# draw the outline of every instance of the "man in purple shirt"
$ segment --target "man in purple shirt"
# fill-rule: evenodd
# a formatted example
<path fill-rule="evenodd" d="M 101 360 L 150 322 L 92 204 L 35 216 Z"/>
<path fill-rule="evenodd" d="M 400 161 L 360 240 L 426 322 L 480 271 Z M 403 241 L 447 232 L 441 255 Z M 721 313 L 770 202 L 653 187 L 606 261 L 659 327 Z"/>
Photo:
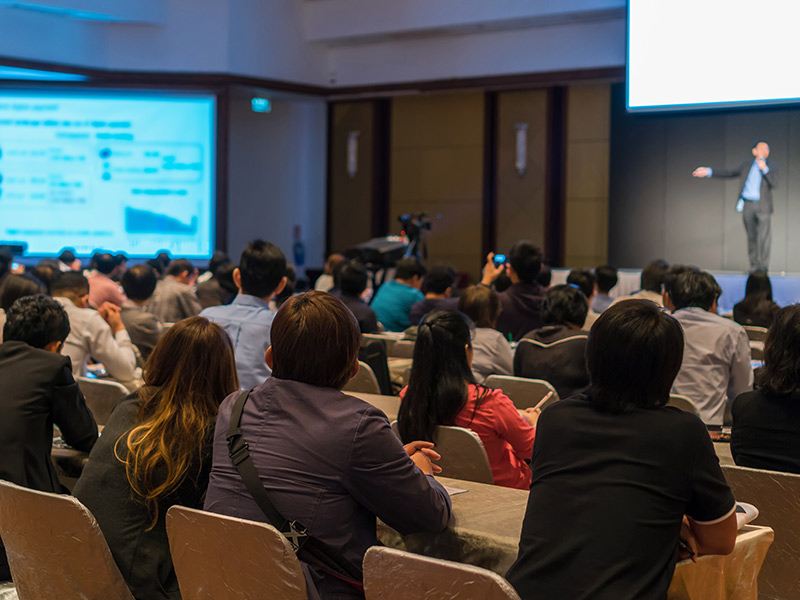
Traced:
<path fill-rule="evenodd" d="M 451 505 L 447 492 L 433 477 L 434 467 L 429 459 L 438 457 L 429 442 L 413 442 L 404 447 L 391 429 L 387 417 L 375 407 L 340 390 L 358 370 L 358 352 L 361 335 L 354 316 L 338 299 L 324 292 L 310 292 L 289 298 L 273 320 L 267 360 L 273 376 L 250 393 L 239 424 L 255 468 L 274 506 L 284 518 L 297 521 L 307 528 L 310 535 L 330 546 L 337 555 L 359 571 L 367 548 L 377 544 L 376 517 L 402 533 L 443 531 L 451 517 Z M 225 399 L 220 408 L 214 436 L 213 465 L 204 509 L 214 512 L 259 521 L 268 521 L 248 491 L 230 457 L 226 437 L 237 393 Z M 317 588 L 321 598 L 363 598 L 362 591 L 311 565 L 306 579 Z"/>

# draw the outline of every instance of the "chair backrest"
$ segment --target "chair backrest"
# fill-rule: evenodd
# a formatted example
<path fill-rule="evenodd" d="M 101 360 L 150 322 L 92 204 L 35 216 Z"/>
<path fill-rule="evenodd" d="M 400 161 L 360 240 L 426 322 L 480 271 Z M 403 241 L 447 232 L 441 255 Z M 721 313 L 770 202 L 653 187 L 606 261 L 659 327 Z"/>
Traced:
<path fill-rule="evenodd" d="M 413 354 L 415 345 L 415 342 L 410 340 L 398 340 L 392 347 L 391 351 L 387 354 L 394 358 L 413 358 Z"/>
<path fill-rule="evenodd" d="M 307 600 L 306 584 L 300 563 L 286 538 L 275 528 L 268 524 L 205 512 L 175 505 L 167 511 L 166 525 L 173 562 L 183 600 L 257 600 L 273 598 L 284 600 Z"/>
<path fill-rule="evenodd" d="M 111 413 L 118 404 L 122 398 L 129 394 L 128 389 L 120 383 L 113 381 L 92 379 L 84 377 L 77 377 L 76 380 L 85 398 L 88 407 L 91 411 L 98 425 L 105 425 Z"/>
<path fill-rule="evenodd" d="M 382 392 L 374 372 L 370 366 L 359 360 L 359 370 L 356 376 L 354 377 L 344 386 L 343 391 L 348 392 L 358 392 L 381 395 Z"/>
<path fill-rule="evenodd" d="M 7 552 L 9 565 L 17 590 L 19 600 L 63 600 L 69 598 L 88 600 L 134 600 L 114 561 L 104 537 L 92 514 L 75 497 L 32 490 L 0 480 L 0 533 Z"/>
<path fill-rule="evenodd" d="M 666 405 L 676 407 L 684 411 L 697 415 L 699 415 L 699 412 L 694 402 L 686 396 L 677 394 L 671 394 Z"/>
<path fill-rule="evenodd" d="M 758 592 L 759 598 L 791 599 L 800 598 L 800 554 L 797 550 L 800 546 L 800 510 L 798 510 L 798 498 L 800 498 L 800 475 L 740 467 L 722 465 L 723 472 L 737 500 L 752 504 L 759 509 L 759 515 L 754 524 L 772 527 L 775 532 L 774 541 L 764 561 L 758 580 Z"/>
<path fill-rule="evenodd" d="M 756 341 L 763 342 L 766 336 L 768 330 L 764 327 L 754 326 L 743 326 L 743 327 L 751 341 Z"/>
<path fill-rule="evenodd" d="M 763 343 L 759 342 L 750 342 L 751 360 L 755 360 L 762 361 L 764 357 L 764 347 Z"/>
<path fill-rule="evenodd" d="M 521 410 L 536 406 L 547 394 L 552 394 L 549 398 L 540 408 L 544 408 L 559 400 L 559 396 L 554 387 L 548 382 L 544 380 L 498 375 L 490 375 L 483 384 L 488 387 L 501 389 L 505 395 L 509 397 L 517 408 Z"/>
<path fill-rule="evenodd" d="M 359 350 L 359 360 L 369 365 L 372 369 L 383 395 L 392 395 L 392 389 L 391 376 L 388 365 L 386 345 L 384 340 L 362 337 L 361 344 Z"/>
<path fill-rule="evenodd" d="M 453 598 L 492 600 L 519 600 L 519 596 L 510 584 L 499 575 L 483 568 L 442 560 L 384 547 L 373 546 L 366 552 L 364 560 L 364 583 L 366 600 L 392 600 L 401 598 L 405 600 L 449 600 Z"/>

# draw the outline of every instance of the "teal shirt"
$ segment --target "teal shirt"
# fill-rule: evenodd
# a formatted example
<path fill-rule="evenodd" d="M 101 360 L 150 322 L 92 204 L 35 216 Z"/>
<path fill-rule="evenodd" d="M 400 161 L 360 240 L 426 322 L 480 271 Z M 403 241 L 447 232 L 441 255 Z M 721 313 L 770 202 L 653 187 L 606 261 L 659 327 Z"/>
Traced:
<path fill-rule="evenodd" d="M 378 320 L 387 331 L 402 331 L 409 327 L 409 312 L 412 305 L 417 302 L 424 299 L 422 292 L 417 289 L 393 280 L 382 285 L 377 292 L 371 304 L 371 308 L 375 311 Z"/>

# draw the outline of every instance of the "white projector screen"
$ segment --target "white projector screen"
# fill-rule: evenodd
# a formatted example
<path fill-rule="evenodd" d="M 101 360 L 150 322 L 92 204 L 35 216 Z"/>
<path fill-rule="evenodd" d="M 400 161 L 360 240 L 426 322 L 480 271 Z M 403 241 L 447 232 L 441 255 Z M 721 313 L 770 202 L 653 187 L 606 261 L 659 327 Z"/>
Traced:
<path fill-rule="evenodd" d="M 671 0 L 667 3 L 649 0 L 628 0 L 627 106 L 629 110 L 686 109 L 796 102 L 800 99 L 800 78 L 795 76 L 798 38 L 797 18 L 800 14 L 800 1 L 792 0 Z"/>
<path fill-rule="evenodd" d="M 81 256 L 98 249 L 125 252 L 133 257 L 153 256 L 159 250 L 166 249 L 176 256 L 205 259 L 213 253 L 215 240 L 215 131 L 216 101 L 214 95 L 94 90 L 68 91 L 60 90 L 42 91 L 0 90 L 0 244 L 23 245 L 26 256 L 56 255 L 63 247 L 74 247 Z"/>

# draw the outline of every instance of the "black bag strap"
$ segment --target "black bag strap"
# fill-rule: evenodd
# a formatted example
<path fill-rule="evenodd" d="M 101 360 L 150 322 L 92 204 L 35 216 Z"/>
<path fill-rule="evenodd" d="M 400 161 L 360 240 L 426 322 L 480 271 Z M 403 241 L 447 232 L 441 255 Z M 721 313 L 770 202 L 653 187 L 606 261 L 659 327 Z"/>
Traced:
<path fill-rule="evenodd" d="M 319 540 L 310 536 L 304 526 L 299 522 L 286 519 L 275 507 L 262 483 L 249 452 L 249 446 L 243 437 L 240 425 L 244 407 L 251 390 L 246 390 L 238 396 L 232 408 L 229 428 L 226 435 L 230 456 L 240 475 L 246 488 L 271 524 L 277 528 L 289 541 L 298 558 L 363 591 L 361 571 L 348 561 L 344 560 L 331 548 Z"/>

